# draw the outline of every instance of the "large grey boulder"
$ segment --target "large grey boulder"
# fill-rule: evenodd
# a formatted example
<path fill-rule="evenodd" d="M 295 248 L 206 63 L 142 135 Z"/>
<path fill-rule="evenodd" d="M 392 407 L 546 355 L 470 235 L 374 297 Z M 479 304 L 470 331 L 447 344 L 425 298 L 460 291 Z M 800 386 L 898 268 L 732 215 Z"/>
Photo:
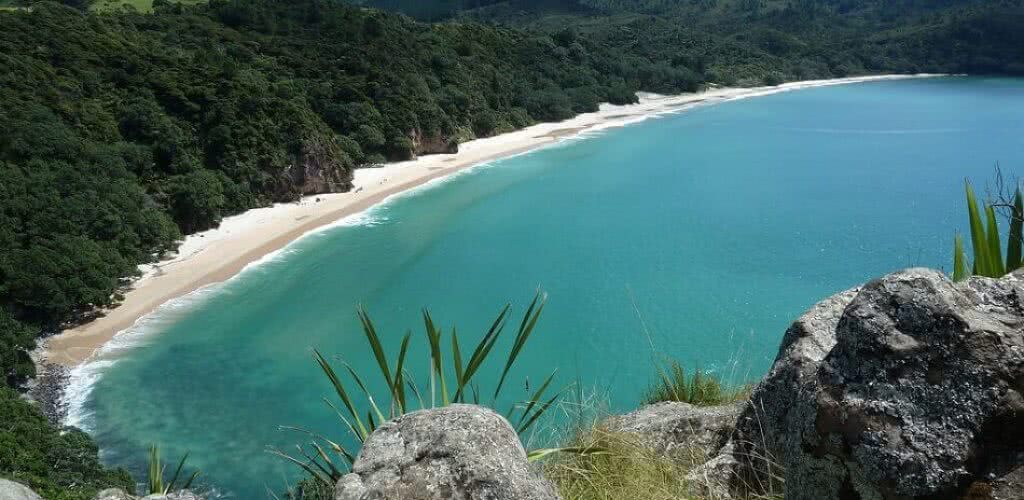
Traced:
<path fill-rule="evenodd" d="M 0 479 L 0 500 L 42 500 L 41 497 L 26 486 L 16 482 L 4 479 Z"/>
<path fill-rule="evenodd" d="M 111 488 L 100 491 L 93 500 L 135 500 L 136 497 L 129 494 L 123 490 L 118 488 Z"/>
<path fill-rule="evenodd" d="M 735 427 L 736 422 L 742 408 L 741 404 L 737 404 L 703 407 L 681 402 L 662 402 L 643 407 L 629 414 L 610 417 L 603 422 L 605 428 L 612 432 L 623 432 L 636 435 L 642 443 L 661 454 L 690 463 L 703 463 L 716 454 L 727 442 Z"/>
<path fill-rule="evenodd" d="M 172 492 L 165 495 L 161 494 L 154 494 L 143 497 L 142 500 L 202 500 L 202 497 L 188 490 L 183 490 Z M 94 500 L 139 500 L 139 497 L 129 494 L 123 490 L 115 488 L 99 491 Z"/>
<path fill-rule="evenodd" d="M 378 428 L 365 442 L 350 473 L 337 482 L 335 500 L 401 499 L 406 500 L 554 500 L 558 498 L 552 486 L 530 469 L 525 451 L 516 433 L 505 419 L 491 410 L 471 405 L 454 405 L 444 408 L 418 411 L 403 416 Z"/>
<path fill-rule="evenodd" d="M 955 284 L 935 270 L 913 269 L 889 275 L 825 300 L 799 319 L 787 332 L 772 370 L 752 394 L 751 404 L 737 424 L 737 432 L 728 448 L 732 459 L 744 465 L 733 469 L 733 482 L 749 487 L 770 485 L 772 477 L 784 477 L 787 499 L 1024 498 L 1024 285 L 1017 274 L 1000 279 L 974 278 Z"/>

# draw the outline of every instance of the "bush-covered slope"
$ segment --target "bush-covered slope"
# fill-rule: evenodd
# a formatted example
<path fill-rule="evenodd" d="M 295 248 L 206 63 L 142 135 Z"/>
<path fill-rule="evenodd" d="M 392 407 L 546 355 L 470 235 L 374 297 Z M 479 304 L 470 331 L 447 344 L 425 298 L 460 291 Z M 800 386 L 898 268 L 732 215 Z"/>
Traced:
<path fill-rule="evenodd" d="M 348 189 L 353 167 L 451 149 L 457 142 L 596 109 L 599 101 L 630 102 L 640 87 L 676 91 L 696 89 L 699 77 L 681 67 L 651 71 L 652 62 L 623 66 L 608 49 L 585 43 L 566 44 L 547 36 L 469 23 L 426 25 L 401 16 L 312 0 L 289 1 L 231 0 L 193 7 L 156 2 L 156 14 L 121 13 L 91 14 L 53 3 L 36 3 L 30 11 L 0 12 L 0 128 L 0 304 L 7 326 L 11 317 L 33 328 L 53 331 L 96 306 L 109 305 L 122 278 L 133 274 L 135 266 L 172 247 L 181 234 L 212 227 L 223 215 L 307 194 Z M 2 328 L 3 344 L 25 346 L 20 326 Z M 14 368 L 13 356 L 3 355 L 5 379 L 25 378 L 25 367 Z"/>
<path fill-rule="evenodd" d="M 0 476 L 27 485 L 48 500 L 91 500 L 97 491 L 114 486 L 133 492 L 135 486 L 128 473 L 120 469 L 114 470 L 106 469 L 99 463 L 96 447 L 86 433 L 73 429 L 63 431 L 53 428 L 33 405 L 20 399 L 17 393 L 0 385 Z"/>

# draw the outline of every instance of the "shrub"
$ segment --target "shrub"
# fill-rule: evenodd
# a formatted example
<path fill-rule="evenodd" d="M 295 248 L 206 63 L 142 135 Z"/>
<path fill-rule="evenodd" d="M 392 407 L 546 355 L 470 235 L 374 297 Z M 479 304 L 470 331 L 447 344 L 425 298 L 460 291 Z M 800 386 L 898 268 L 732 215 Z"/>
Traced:
<path fill-rule="evenodd" d="M 543 465 L 543 474 L 553 482 L 564 500 L 662 500 L 691 498 L 685 479 L 687 471 L 686 466 L 659 454 L 644 446 L 635 435 L 609 432 L 598 426 L 577 435 L 569 444 L 583 451 L 572 454 L 561 454 Z"/>
<path fill-rule="evenodd" d="M 985 216 L 984 223 L 972 185 L 968 181 L 965 187 L 974 261 L 969 274 L 995 278 L 1002 276 L 1021 267 L 1022 229 L 1024 222 L 1024 199 L 1019 188 L 1015 191 L 1012 204 L 1008 204 L 1010 224 L 1006 258 L 1004 262 L 1000 249 L 1001 242 L 995 210 L 996 204 L 985 203 L 983 208 Z M 968 275 L 967 258 L 965 254 L 962 236 L 958 233 L 954 239 L 954 262 L 953 279 L 957 281 L 965 279 Z"/>
<path fill-rule="evenodd" d="M 724 383 L 715 375 L 698 369 L 690 376 L 679 362 L 671 361 L 667 369 L 659 368 L 660 380 L 646 390 L 643 400 L 644 404 L 651 404 L 668 401 L 683 402 L 699 406 L 713 406 L 738 401 L 747 397 L 751 389 L 751 385 L 743 385 L 732 387 Z"/>
<path fill-rule="evenodd" d="M 14 390 L 0 386 L 0 446 L 0 476 L 25 484 L 48 500 L 91 500 L 99 490 L 114 487 L 130 491 L 134 490 L 134 484 L 127 472 L 122 469 L 107 469 L 100 464 L 96 446 L 86 434 L 76 429 L 59 429 L 52 427 L 35 405 L 20 398 Z"/>
<path fill-rule="evenodd" d="M 519 323 L 515 338 L 505 360 L 496 388 L 482 397 L 481 389 L 474 378 L 488 359 L 505 329 L 510 317 L 510 304 L 504 307 L 471 353 L 463 352 L 454 327 L 447 341 L 428 311 L 423 311 L 425 337 L 429 346 L 430 381 L 422 388 L 405 368 L 412 332 L 404 336 L 393 364 L 387 358 L 383 344 L 368 313 L 360 308 L 358 312 L 362 327 L 389 394 L 371 394 L 364 382 L 364 378 L 349 365 L 344 363 L 343 378 L 319 351 L 314 352 L 315 360 L 331 384 L 341 404 L 340 408 L 327 401 L 358 443 L 362 444 L 380 424 L 417 409 L 441 407 L 456 403 L 471 403 L 490 407 L 498 411 L 496 404 L 507 377 L 531 335 L 543 309 L 545 300 L 539 293 L 534 298 Z M 325 437 L 297 428 L 289 428 L 306 434 L 312 438 L 308 449 L 299 448 L 301 459 L 276 450 L 271 452 L 303 468 L 312 480 L 321 483 L 325 489 L 332 488 L 354 461 L 357 452 Z M 512 405 L 505 414 L 518 433 L 523 434 L 558 400 L 560 393 L 548 398 L 547 394 L 555 375 L 553 370 L 527 401 Z M 316 498 L 322 490 L 307 479 L 289 494 L 294 498 Z M 548 449 L 531 452 L 531 458 L 538 458 L 563 449 Z M 359 406 L 359 400 L 365 400 L 368 408 Z M 450 354 L 446 353 L 445 345 L 450 345 Z"/>

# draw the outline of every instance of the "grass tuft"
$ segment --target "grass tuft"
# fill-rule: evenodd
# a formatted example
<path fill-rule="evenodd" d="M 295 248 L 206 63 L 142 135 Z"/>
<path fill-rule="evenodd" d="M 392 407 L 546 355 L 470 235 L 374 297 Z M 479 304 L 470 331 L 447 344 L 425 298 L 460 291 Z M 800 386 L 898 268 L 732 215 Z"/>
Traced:
<path fill-rule="evenodd" d="M 736 386 L 731 386 L 722 382 L 718 377 L 711 373 L 698 369 L 689 376 L 681 364 L 674 360 L 669 363 L 667 368 L 663 367 L 659 368 L 660 379 L 648 389 L 642 399 L 643 404 L 653 404 L 661 402 L 682 402 L 700 406 L 712 406 L 726 404 L 742 400 L 749 396 L 752 386 L 748 384 Z"/>
<path fill-rule="evenodd" d="M 555 484 L 563 500 L 659 500 L 692 498 L 685 480 L 687 469 L 685 465 L 660 455 L 643 445 L 635 435 L 611 432 L 598 426 L 580 434 L 572 441 L 571 446 L 582 450 L 597 450 L 593 453 L 560 454 L 543 464 L 543 474 Z"/>

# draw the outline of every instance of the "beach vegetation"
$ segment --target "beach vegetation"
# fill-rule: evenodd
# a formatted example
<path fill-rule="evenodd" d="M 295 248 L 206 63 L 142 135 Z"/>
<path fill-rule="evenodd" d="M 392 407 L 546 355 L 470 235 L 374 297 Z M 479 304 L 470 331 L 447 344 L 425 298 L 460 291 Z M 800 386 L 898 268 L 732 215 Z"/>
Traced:
<path fill-rule="evenodd" d="M 973 261 L 969 263 L 962 235 L 956 234 L 954 238 L 954 253 L 953 276 L 954 281 L 960 281 L 971 275 L 998 278 L 1021 267 L 1022 261 L 1022 225 L 1024 225 L 1024 201 L 1020 188 L 1016 187 L 1011 201 L 1003 203 L 984 202 L 980 205 L 972 186 L 968 180 L 965 188 Z M 1001 249 L 1002 244 L 997 217 L 997 206 L 1005 209 L 1009 223 L 1009 234 L 1007 239 L 1005 261 Z"/>
<path fill-rule="evenodd" d="M 647 388 L 642 398 L 643 404 L 653 404 L 661 402 L 682 402 L 700 406 L 712 406 L 731 403 L 745 399 L 749 394 L 752 388 L 749 384 L 731 385 L 723 381 L 713 373 L 698 369 L 689 374 L 677 360 L 670 360 L 669 362 L 658 367 L 658 380 Z"/>
<path fill-rule="evenodd" d="M 626 433 L 612 432 L 597 425 L 580 432 L 569 441 L 570 445 L 595 452 L 560 455 L 544 462 L 543 473 L 556 487 L 561 497 L 566 500 L 619 500 L 627 498 L 639 500 L 653 500 L 695 498 L 686 479 L 690 467 L 684 463 L 659 454 L 642 443 L 638 436 Z"/>
<path fill-rule="evenodd" d="M 499 408 L 500 398 L 511 371 L 534 331 L 545 304 L 544 294 L 537 293 L 515 326 L 515 333 L 507 350 L 494 367 L 500 375 L 492 391 L 481 386 L 478 380 L 482 369 L 491 369 L 487 362 L 497 356 L 495 348 L 512 321 L 510 304 L 504 306 L 473 348 L 467 350 L 460 346 L 459 335 L 453 326 L 448 335 L 437 325 L 429 311 L 423 310 L 423 334 L 429 354 L 429 375 L 426 380 L 418 379 L 409 372 L 409 348 L 413 338 L 411 331 L 403 336 L 393 361 L 389 360 L 383 341 L 367 311 L 360 307 L 358 315 L 384 387 L 383 393 L 373 393 L 368 379 L 344 361 L 334 364 L 318 351 L 314 351 L 314 359 L 334 390 L 337 402 L 325 399 L 326 404 L 339 418 L 355 442 L 361 445 L 379 425 L 412 411 L 464 403 L 482 405 L 504 414 L 519 434 L 526 433 L 560 399 L 561 391 L 553 387 L 556 371 L 552 371 L 526 399 L 510 403 L 507 408 Z M 307 448 L 299 447 L 299 457 L 276 450 L 271 452 L 302 468 L 313 480 L 331 488 L 355 461 L 358 450 L 347 447 L 343 442 L 298 428 L 287 427 L 313 438 Z M 559 452 L 577 451 L 574 447 L 532 450 L 527 455 L 534 460 Z M 321 490 L 305 481 L 292 496 L 302 498 Z"/>
<path fill-rule="evenodd" d="M 169 480 L 165 479 L 166 469 L 166 465 L 162 462 L 158 445 L 151 445 L 148 457 L 148 462 L 146 490 L 149 494 L 165 495 L 171 492 L 188 489 L 201 472 L 198 470 L 193 471 L 186 480 L 182 473 L 188 457 L 188 452 L 182 456 Z M 179 486 L 178 480 L 184 480 Z"/>
<path fill-rule="evenodd" d="M 100 463 L 97 448 L 88 435 L 78 429 L 54 427 L 34 404 L 24 399 L 13 389 L 0 386 L 0 477 L 25 484 L 47 500 L 92 500 L 98 491 L 108 488 L 120 488 L 126 491 L 134 491 L 135 485 L 128 473 L 122 469 L 107 468 Z"/>

